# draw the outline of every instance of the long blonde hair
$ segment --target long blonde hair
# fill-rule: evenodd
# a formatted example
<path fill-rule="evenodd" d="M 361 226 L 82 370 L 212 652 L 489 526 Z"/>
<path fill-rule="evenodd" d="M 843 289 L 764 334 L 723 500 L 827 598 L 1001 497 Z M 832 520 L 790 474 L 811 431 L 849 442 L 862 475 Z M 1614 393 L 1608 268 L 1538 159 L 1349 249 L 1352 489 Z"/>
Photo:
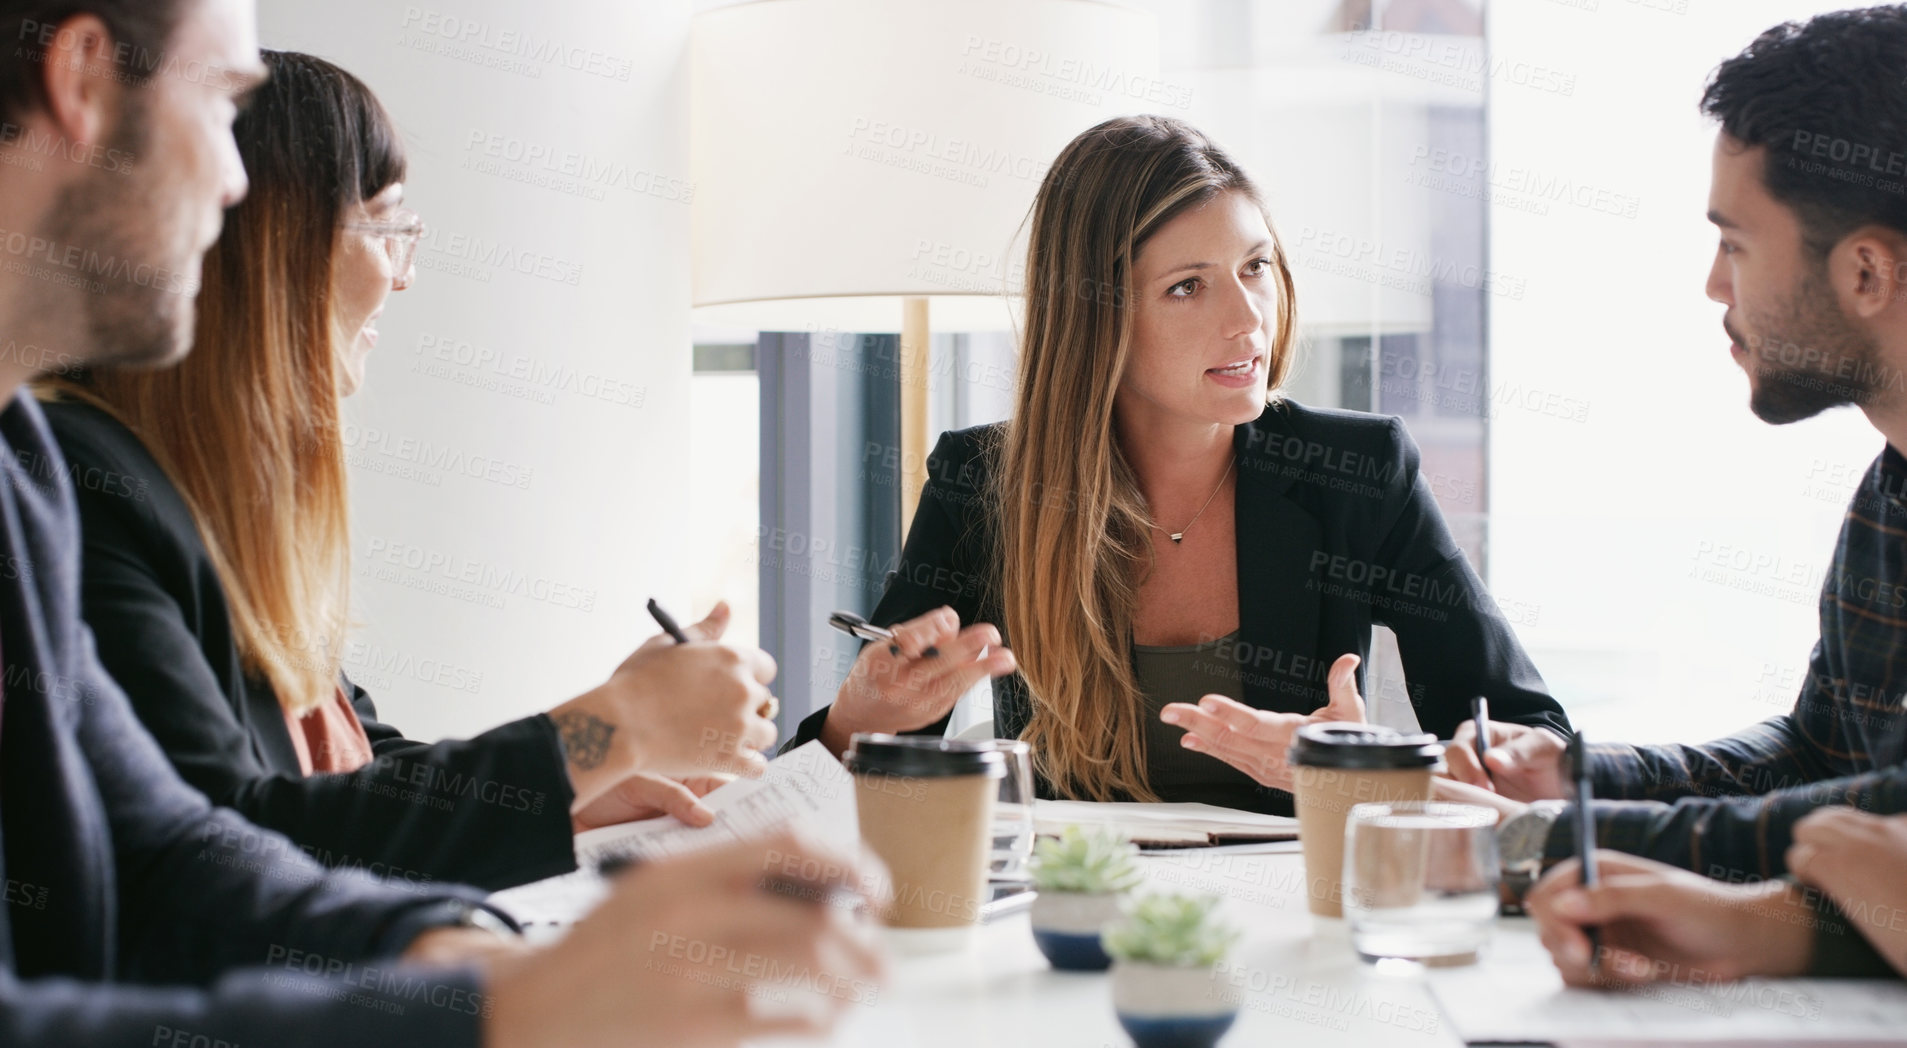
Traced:
<path fill-rule="evenodd" d="M 349 555 L 347 471 L 340 428 L 339 356 L 332 312 L 332 260 L 338 229 L 348 209 L 403 178 L 405 161 L 400 139 L 385 111 L 361 81 L 326 61 L 297 53 L 266 51 L 261 55 L 271 72 L 233 128 L 252 189 L 227 216 L 220 237 L 204 259 L 193 349 L 181 365 L 154 371 L 102 371 L 46 382 L 42 394 L 89 402 L 115 416 L 138 436 L 186 500 L 221 579 L 245 671 L 270 684 L 283 708 L 299 716 L 333 697 L 338 687 L 343 639 L 349 620 Z"/>
<path fill-rule="evenodd" d="M 1171 219 L 1225 191 L 1241 192 L 1265 211 L 1259 191 L 1233 160 L 1190 125 L 1166 117 L 1142 116 L 1111 119 L 1079 135 L 1062 152 L 1043 180 L 1034 205 L 1027 254 L 1027 301 L 1014 412 L 994 453 L 1001 532 L 1000 590 L 1006 630 L 1031 697 L 1031 717 L 1020 737 L 1029 742 L 1039 771 L 1062 797 L 1156 799 L 1146 780 L 1143 704 L 1130 659 L 1139 584 L 1151 566 L 1150 513 L 1113 430 L 1113 405 L 1131 347 L 1134 260 L 1146 240 Z M 1281 292 L 1268 372 L 1275 392 L 1289 371 L 1295 340 L 1295 294 L 1287 258 L 1266 213 Z"/>

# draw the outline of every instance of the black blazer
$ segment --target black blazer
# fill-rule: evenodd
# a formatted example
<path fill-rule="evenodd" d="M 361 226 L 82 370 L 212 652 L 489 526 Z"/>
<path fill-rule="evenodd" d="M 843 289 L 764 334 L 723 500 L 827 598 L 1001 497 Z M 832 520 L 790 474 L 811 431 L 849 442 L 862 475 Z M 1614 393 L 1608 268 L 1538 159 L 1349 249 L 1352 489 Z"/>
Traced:
<path fill-rule="evenodd" d="M 1285 400 L 1235 430 L 1239 644 L 1229 654 L 1243 669 L 1245 703 L 1263 710 L 1308 713 L 1327 704 L 1326 674 L 1334 659 L 1353 651 L 1368 659 L 1372 623 L 1383 623 L 1397 635 L 1413 708 L 1423 728 L 1447 739 L 1468 715 L 1472 696 L 1488 697 L 1492 719 L 1569 731 L 1568 721 L 1452 538 L 1419 468 L 1419 452 L 1399 419 L 1366 413 L 1311 408 Z M 997 524 L 989 482 L 1000 425 L 945 433 L 928 461 L 928 477 L 897 568 L 870 620 L 888 626 L 949 604 L 963 623 L 994 623 L 1010 648 L 998 593 Z M 1017 674 L 994 682 L 996 735 L 1017 738 L 1031 717 L 1024 679 Z M 789 747 L 817 737 L 829 711 L 825 707 L 803 721 Z M 1278 790 L 1271 806 L 1289 805 L 1289 797 Z M 944 732 L 946 720 L 922 731 Z"/>
<path fill-rule="evenodd" d="M 381 883 L 353 871 L 327 872 L 282 837 L 213 807 L 170 767 L 97 659 L 79 607 L 80 553 L 71 487 L 36 405 L 24 391 L 0 412 L 0 653 L 4 658 L 4 695 L 0 705 L 0 1044 L 12 1048 L 130 1048 L 154 1044 L 168 1030 L 226 1044 L 464 1046 L 480 1042 L 481 982 L 475 970 L 443 971 L 421 979 L 359 979 L 368 959 L 397 953 L 426 926 L 451 923 L 443 904 L 481 898 L 469 888 Z M 306 958 L 348 969 L 349 986 L 307 975 Z"/>
<path fill-rule="evenodd" d="M 325 865 L 356 867 L 409 882 L 452 881 L 499 889 L 574 870 L 571 789 L 559 736 L 546 714 L 523 718 L 466 740 L 423 744 L 380 722 L 369 696 L 347 680 L 342 682 L 366 730 L 376 759 L 355 773 L 303 775 L 274 689 L 243 671 L 223 587 L 184 499 L 137 437 L 112 417 L 88 404 L 58 403 L 44 405 L 77 491 L 83 539 L 82 610 L 98 639 L 100 658 L 182 777 L 214 801 L 289 837 Z"/>

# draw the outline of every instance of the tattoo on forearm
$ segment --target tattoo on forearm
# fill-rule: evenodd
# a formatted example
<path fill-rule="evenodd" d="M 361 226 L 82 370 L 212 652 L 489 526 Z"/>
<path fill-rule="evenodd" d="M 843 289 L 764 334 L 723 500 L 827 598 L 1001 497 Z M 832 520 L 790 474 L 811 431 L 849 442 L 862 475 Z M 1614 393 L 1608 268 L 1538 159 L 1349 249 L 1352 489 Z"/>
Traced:
<path fill-rule="evenodd" d="M 578 711 L 567 711 L 553 716 L 568 762 L 579 770 L 588 771 L 599 767 L 607 757 L 610 740 L 617 727 L 589 713 Z"/>

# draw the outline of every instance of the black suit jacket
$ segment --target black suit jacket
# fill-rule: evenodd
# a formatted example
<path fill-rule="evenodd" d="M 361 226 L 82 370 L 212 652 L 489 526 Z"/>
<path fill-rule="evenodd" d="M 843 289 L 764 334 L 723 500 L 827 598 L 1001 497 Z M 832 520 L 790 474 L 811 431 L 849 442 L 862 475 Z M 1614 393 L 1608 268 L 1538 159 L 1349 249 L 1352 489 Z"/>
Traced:
<path fill-rule="evenodd" d="M 1419 452 L 1399 419 L 1366 413 L 1310 408 L 1285 399 L 1235 431 L 1239 644 L 1228 653 L 1243 669 L 1245 703 L 1263 710 L 1308 713 L 1327 704 L 1326 675 L 1335 658 L 1354 651 L 1367 659 L 1373 623 L 1388 625 L 1396 634 L 1414 710 L 1423 728 L 1447 739 L 1468 715 L 1471 697 L 1487 696 L 1493 719 L 1569 731 L 1568 721 L 1451 535 L 1419 469 Z M 949 604 L 963 621 L 994 623 L 1010 648 L 998 593 L 997 526 L 989 484 L 999 425 L 944 434 L 928 461 L 929 474 L 895 574 L 870 619 L 887 626 Z M 994 682 L 996 735 L 1017 738 L 1031 717 L 1025 682 L 1018 674 Z M 818 737 L 828 711 L 825 707 L 803 721 L 789 747 Z M 1289 805 L 1289 797 L 1279 792 L 1269 807 Z M 922 731 L 944 731 L 946 720 Z"/>
<path fill-rule="evenodd" d="M 13 1048 L 140 1048 L 173 1039 L 282 1046 L 475 1046 L 484 1002 L 472 970 L 433 974 L 374 961 L 404 947 L 447 903 L 480 899 L 472 889 L 381 883 L 357 871 L 325 871 L 284 838 L 210 804 L 174 773 L 95 656 L 92 635 L 80 617 L 77 521 L 63 462 L 29 396 L 21 394 L 0 413 L 0 655 L 5 661 L 0 757 L 0 1044 Z"/>
<path fill-rule="evenodd" d="M 560 740 L 548 716 L 540 714 L 504 725 L 464 742 L 416 743 L 380 721 L 367 693 L 343 681 L 373 746 L 375 761 L 355 773 L 303 775 L 275 691 L 243 670 L 222 584 L 184 499 L 137 437 L 110 416 L 87 404 L 57 403 L 44 405 L 77 491 L 83 538 L 82 610 L 98 639 L 100 659 L 132 700 L 134 710 L 186 781 L 257 824 L 282 832 L 327 866 L 357 867 L 415 883 L 452 880 L 497 890 L 575 869 L 569 808 L 573 798 Z"/>

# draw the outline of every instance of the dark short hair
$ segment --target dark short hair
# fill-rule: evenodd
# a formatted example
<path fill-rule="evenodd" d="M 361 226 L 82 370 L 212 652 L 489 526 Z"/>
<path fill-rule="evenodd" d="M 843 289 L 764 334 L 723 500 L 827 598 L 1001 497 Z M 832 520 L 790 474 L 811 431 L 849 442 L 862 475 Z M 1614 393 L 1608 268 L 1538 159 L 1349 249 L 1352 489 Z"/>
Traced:
<path fill-rule="evenodd" d="M 1700 106 L 1731 137 L 1747 145 L 1767 147 L 1762 177 L 1770 194 L 1798 214 L 1805 244 L 1822 257 L 1852 231 L 1872 223 L 1907 234 L 1907 5 L 1895 4 L 1818 15 L 1804 23 L 1788 22 L 1764 31 L 1740 54 L 1723 62 L 1711 75 Z"/>
<path fill-rule="evenodd" d="M 121 81 L 133 85 L 146 83 L 165 63 L 165 49 L 190 0 L 0 0 L 0 105 L 0 120 L 22 116 L 44 103 L 43 67 L 54 30 L 72 17 L 90 14 L 104 22 L 116 45 L 114 55 Z"/>

